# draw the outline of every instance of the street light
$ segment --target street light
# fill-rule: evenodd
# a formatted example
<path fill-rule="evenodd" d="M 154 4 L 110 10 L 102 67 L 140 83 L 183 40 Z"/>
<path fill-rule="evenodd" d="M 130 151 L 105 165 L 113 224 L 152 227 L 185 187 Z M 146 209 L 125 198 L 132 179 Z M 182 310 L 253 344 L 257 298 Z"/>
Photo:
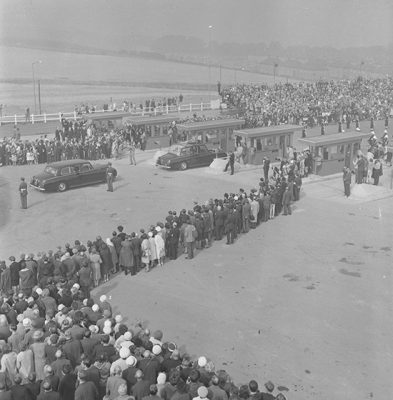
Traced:
<path fill-rule="evenodd" d="M 211 96 L 211 39 L 213 26 L 211 25 L 208 26 L 209 32 L 209 40 L 208 47 L 209 45 L 208 54 L 209 59 L 208 62 L 208 83 L 209 97 L 210 100 Z"/>
<path fill-rule="evenodd" d="M 34 104 L 34 112 L 36 115 L 37 111 L 36 99 L 35 82 L 35 76 L 34 65 L 37 64 L 41 64 L 42 62 L 41 60 L 37 60 L 32 63 L 32 68 L 33 86 Z"/>
<path fill-rule="evenodd" d="M 277 66 L 278 68 L 278 63 L 274 63 L 274 83 L 275 85 L 276 72 Z"/>

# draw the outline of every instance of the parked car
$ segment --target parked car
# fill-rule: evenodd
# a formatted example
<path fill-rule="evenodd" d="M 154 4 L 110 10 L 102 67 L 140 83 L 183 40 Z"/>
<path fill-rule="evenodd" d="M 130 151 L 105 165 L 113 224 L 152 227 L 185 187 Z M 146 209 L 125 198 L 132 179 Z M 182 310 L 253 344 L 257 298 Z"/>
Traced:
<path fill-rule="evenodd" d="M 91 164 L 89 160 L 74 159 L 47 164 L 43 172 L 37 175 L 33 176 L 30 182 L 30 186 L 41 191 L 56 191 L 63 192 L 69 188 L 101 183 L 106 181 L 106 164 Z M 117 173 L 116 171 L 115 176 L 116 178 Z"/>
<path fill-rule="evenodd" d="M 170 169 L 174 169 L 185 170 L 189 168 L 196 167 L 206 166 L 210 165 L 215 158 L 222 158 L 227 156 L 227 154 L 220 150 L 208 149 L 206 144 L 191 142 L 172 146 L 167 153 L 159 157 L 156 162 L 157 166 Z"/>

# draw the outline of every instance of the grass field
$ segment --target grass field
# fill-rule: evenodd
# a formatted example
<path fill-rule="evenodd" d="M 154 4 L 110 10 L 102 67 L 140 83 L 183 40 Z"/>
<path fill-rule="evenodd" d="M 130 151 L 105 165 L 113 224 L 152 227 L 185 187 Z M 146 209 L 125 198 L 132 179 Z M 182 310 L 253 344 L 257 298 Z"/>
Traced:
<path fill-rule="evenodd" d="M 150 97 L 178 96 L 181 92 L 185 97 L 184 102 L 199 102 L 216 94 L 216 84 L 220 79 L 220 67 L 210 67 L 204 66 L 132 57 L 118 57 L 99 55 L 91 55 L 34 49 L 0 46 L 0 103 L 6 105 L 6 114 L 22 113 L 28 105 L 32 111 L 34 104 L 32 63 L 40 59 L 43 63 L 34 65 L 35 80 L 41 79 L 42 111 L 49 112 L 67 111 L 72 109 L 74 105 L 83 102 L 102 104 L 109 101 L 111 97 L 118 103 L 126 98 L 137 102 Z M 221 68 L 221 81 L 224 85 L 236 82 L 254 83 L 273 82 L 273 76 L 257 74 L 240 70 L 233 70 Z"/>

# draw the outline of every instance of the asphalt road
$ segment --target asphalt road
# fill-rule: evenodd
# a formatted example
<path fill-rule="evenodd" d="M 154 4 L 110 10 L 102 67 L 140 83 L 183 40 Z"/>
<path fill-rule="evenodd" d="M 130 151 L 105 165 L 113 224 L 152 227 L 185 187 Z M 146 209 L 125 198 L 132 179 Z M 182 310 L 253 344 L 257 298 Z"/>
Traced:
<path fill-rule="evenodd" d="M 240 384 L 254 378 L 261 384 L 270 379 L 277 385 L 288 388 L 287 398 L 292 400 L 317 399 L 391 399 L 393 388 L 391 380 L 393 345 L 391 339 L 393 333 L 392 272 L 392 231 L 393 209 L 391 199 L 376 192 L 372 186 L 368 186 L 366 196 L 351 200 L 344 200 L 341 179 L 337 179 L 305 184 L 300 201 L 295 205 L 293 216 L 281 216 L 240 237 L 233 246 L 226 246 L 224 240 L 197 254 L 194 260 L 185 260 L 184 256 L 150 272 L 131 277 L 118 276 L 96 290 L 96 296 L 104 293 L 110 296 L 116 310 L 126 317 L 129 322 L 140 319 L 151 329 L 162 328 L 165 340 L 173 340 L 193 356 L 205 355 L 213 360 L 218 368 L 226 369 Z M 30 190 L 28 210 L 21 210 L 17 190 L 21 174 L 28 178 L 43 166 L 0 168 L 0 259 L 23 252 L 46 251 L 77 239 L 85 241 L 99 235 L 107 238 L 118 224 L 124 225 L 127 232 L 136 231 L 162 220 L 168 211 L 192 208 L 194 200 L 200 202 L 243 188 L 248 191 L 259 181 L 259 170 L 230 175 L 214 175 L 204 168 L 178 172 L 157 169 L 148 161 L 153 153 L 137 153 L 137 167 L 129 166 L 126 159 L 113 162 L 120 175 L 113 193 L 107 192 L 104 184 L 58 193 L 48 194 Z"/>

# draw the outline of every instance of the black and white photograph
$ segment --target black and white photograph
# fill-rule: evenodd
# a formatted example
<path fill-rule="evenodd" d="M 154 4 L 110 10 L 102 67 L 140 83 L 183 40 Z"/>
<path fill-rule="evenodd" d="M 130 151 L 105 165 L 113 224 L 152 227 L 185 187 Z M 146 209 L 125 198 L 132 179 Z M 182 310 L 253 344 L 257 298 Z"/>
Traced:
<path fill-rule="evenodd" d="M 0 0 L 0 400 L 393 400 L 393 338 L 393 1 L 385 0 Z"/>

